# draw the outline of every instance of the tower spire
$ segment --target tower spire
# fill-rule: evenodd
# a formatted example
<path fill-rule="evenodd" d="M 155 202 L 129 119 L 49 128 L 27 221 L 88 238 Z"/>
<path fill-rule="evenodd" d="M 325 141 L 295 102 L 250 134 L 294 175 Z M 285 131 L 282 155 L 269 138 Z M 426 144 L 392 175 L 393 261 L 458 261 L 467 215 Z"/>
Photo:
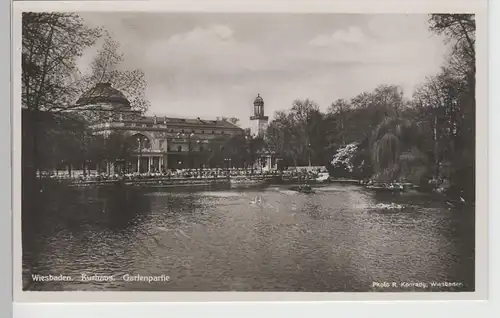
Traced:
<path fill-rule="evenodd" d="M 267 126 L 268 122 L 268 118 L 264 113 L 264 101 L 262 97 L 261 98 L 260 93 L 258 93 L 258 94 L 254 101 L 253 106 L 254 104 L 254 109 L 253 116 L 250 117 L 252 124 L 252 128 L 251 130 L 253 135 L 263 135 Z"/>

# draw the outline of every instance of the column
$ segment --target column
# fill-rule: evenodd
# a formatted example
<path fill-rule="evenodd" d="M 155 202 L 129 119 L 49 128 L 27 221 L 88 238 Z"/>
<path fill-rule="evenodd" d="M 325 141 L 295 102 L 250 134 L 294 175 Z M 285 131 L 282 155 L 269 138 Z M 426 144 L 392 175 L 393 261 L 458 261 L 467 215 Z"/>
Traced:
<path fill-rule="evenodd" d="M 148 156 L 148 168 L 147 170 L 149 174 L 151 172 L 152 158 L 151 156 Z"/>
<path fill-rule="evenodd" d="M 137 160 L 137 173 L 140 173 L 140 158 L 138 155 Z"/>
<path fill-rule="evenodd" d="M 161 168 L 160 161 L 160 157 L 155 156 L 152 158 L 154 167 L 154 172 L 159 172 Z"/>

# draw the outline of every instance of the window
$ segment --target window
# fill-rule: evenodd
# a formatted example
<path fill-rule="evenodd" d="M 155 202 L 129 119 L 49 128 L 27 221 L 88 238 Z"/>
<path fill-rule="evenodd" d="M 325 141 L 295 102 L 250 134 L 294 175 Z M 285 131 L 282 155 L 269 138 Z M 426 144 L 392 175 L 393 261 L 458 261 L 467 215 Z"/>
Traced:
<path fill-rule="evenodd" d="M 203 134 L 206 132 L 203 130 L 200 132 Z"/>
<path fill-rule="evenodd" d="M 223 131 L 220 133 L 223 135 L 226 133 Z"/>
<path fill-rule="evenodd" d="M 183 128 L 181 131 L 183 134 L 185 132 Z"/>
<path fill-rule="evenodd" d="M 195 133 L 195 130 L 194 129 L 190 132 Z"/>
<path fill-rule="evenodd" d="M 178 153 L 179 152 L 182 152 L 182 146 L 179 145 L 177 148 Z"/>
<path fill-rule="evenodd" d="M 135 127 L 137 125 L 135 123 L 131 123 L 131 127 Z"/>
<path fill-rule="evenodd" d="M 212 131 L 212 134 L 215 134 L 215 131 Z"/>
<path fill-rule="evenodd" d="M 170 132 L 174 132 L 174 130 L 172 129 L 170 129 Z"/>
<path fill-rule="evenodd" d="M 171 149 L 170 145 L 167 145 L 167 151 L 170 152 L 171 150 Z"/>
<path fill-rule="evenodd" d="M 163 149 L 164 145 L 164 140 L 159 140 L 159 148 L 162 149 Z"/>
<path fill-rule="evenodd" d="M 203 145 L 200 145 L 199 147 L 199 151 L 202 152 L 204 151 L 204 149 Z"/>

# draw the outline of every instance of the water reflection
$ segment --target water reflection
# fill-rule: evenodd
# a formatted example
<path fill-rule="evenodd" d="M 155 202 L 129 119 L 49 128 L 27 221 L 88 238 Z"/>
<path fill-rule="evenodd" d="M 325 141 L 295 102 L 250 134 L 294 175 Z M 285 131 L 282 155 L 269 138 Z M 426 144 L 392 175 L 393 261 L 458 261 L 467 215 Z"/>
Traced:
<path fill-rule="evenodd" d="M 474 219 L 472 211 L 455 211 L 429 196 L 412 194 L 407 197 L 389 197 L 369 192 L 360 187 L 333 185 L 321 188 L 313 195 L 299 194 L 278 186 L 259 189 L 204 188 L 187 190 L 145 189 L 126 187 L 87 189 L 59 189 L 45 195 L 45 203 L 34 213 L 22 216 L 37 222 L 25 222 L 26 239 L 23 243 L 24 268 L 26 273 L 78 275 L 84 272 L 119 276 L 125 274 L 159 275 L 164 274 L 173 277 L 170 282 L 162 284 L 139 282 L 97 282 L 35 283 L 25 284 L 29 290 L 114 290 L 273 291 L 372 291 L 372 282 L 391 281 L 456 281 L 464 284 L 459 290 L 474 290 Z M 396 210 L 377 209 L 377 204 L 406 204 L 412 208 Z"/>

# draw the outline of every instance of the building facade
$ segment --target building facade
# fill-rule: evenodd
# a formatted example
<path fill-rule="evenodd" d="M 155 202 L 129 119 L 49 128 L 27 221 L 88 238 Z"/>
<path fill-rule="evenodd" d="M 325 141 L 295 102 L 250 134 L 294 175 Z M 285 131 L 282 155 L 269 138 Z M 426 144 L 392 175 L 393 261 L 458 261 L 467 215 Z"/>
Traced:
<path fill-rule="evenodd" d="M 93 134 L 108 136 L 113 133 L 120 132 L 128 140 L 134 144 L 133 158 L 124 163 L 125 167 L 117 167 L 117 163 L 113 163 L 113 170 L 124 170 L 143 173 L 152 172 L 160 172 L 168 169 L 205 168 L 214 167 L 210 159 L 214 157 L 214 153 L 220 152 L 231 138 L 238 135 L 243 136 L 245 133 L 243 129 L 225 119 L 217 120 L 178 118 L 162 116 L 143 116 L 137 111 L 132 110 L 129 102 L 122 93 L 115 89 L 108 83 L 102 83 L 97 85 L 79 99 L 73 109 L 90 117 L 98 115 L 100 119 L 92 126 Z M 254 114 L 251 118 L 252 125 L 251 132 L 254 136 L 263 136 L 267 127 L 268 117 L 264 115 L 264 100 L 258 95 L 254 102 Z M 258 158 L 255 163 L 259 167 L 265 166 L 268 170 L 274 162 L 267 154 L 265 158 Z M 224 166 L 240 167 L 244 164 L 239 162 L 228 155 Z M 214 165 L 221 168 L 220 163 Z"/>
<path fill-rule="evenodd" d="M 159 172 L 167 169 L 206 168 L 210 166 L 209 160 L 213 152 L 219 151 L 224 140 L 241 133 L 242 129 L 226 121 L 164 117 L 150 116 L 139 116 L 135 118 L 129 118 L 94 126 L 95 133 L 107 135 L 113 132 L 120 132 L 135 145 L 134 158 L 129 164 L 128 169 L 134 172 Z"/>

